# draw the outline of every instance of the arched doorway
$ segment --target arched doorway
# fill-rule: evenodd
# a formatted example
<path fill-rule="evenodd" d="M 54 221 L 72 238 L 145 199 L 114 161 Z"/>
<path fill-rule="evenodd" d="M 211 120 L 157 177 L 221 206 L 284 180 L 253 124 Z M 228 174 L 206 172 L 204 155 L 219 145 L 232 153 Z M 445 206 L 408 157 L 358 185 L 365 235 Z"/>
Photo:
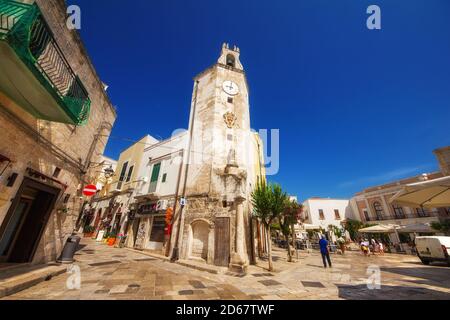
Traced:
<path fill-rule="evenodd" d="M 204 221 L 201 220 L 193 222 L 191 225 L 192 231 L 192 236 L 191 251 L 190 256 L 193 258 L 199 258 L 207 260 L 208 256 L 208 248 L 209 228 L 209 224 Z"/>

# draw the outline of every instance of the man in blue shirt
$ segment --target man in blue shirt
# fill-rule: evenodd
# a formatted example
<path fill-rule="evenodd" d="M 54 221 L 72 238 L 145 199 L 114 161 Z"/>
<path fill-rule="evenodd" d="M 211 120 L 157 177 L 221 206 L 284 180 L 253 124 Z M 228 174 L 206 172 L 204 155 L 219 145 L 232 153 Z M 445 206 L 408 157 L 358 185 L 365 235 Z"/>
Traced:
<path fill-rule="evenodd" d="M 324 266 L 326 269 L 327 267 L 326 261 L 327 262 L 328 260 L 328 262 L 329 267 L 332 267 L 332 265 L 329 252 L 328 243 L 328 242 L 323 235 L 320 240 L 319 243 L 320 249 Z"/>

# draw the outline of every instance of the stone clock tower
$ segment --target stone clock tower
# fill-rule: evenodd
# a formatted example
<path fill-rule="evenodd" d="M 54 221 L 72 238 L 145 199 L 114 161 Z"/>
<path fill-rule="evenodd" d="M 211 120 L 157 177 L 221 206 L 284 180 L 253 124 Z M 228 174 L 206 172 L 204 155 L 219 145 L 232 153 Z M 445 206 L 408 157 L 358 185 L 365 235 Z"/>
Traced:
<path fill-rule="evenodd" d="M 186 158 L 189 163 L 183 173 L 185 178 L 183 192 L 187 202 L 182 215 L 181 233 L 179 242 L 181 259 L 201 259 L 210 264 L 229 267 L 236 271 L 244 271 L 249 262 L 249 253 L 251 249 L 250 221 L 249 216 L 250 186 L 251 156 L 249 102 L 247 82 L 243 66 L 240 61 L 240 50 L 236 47 L 231 48 L 228 44 L 223 44 L 220 56 L 217 63 L 196 76 L 191 107 L 189 132 L 191 137 Z"/>

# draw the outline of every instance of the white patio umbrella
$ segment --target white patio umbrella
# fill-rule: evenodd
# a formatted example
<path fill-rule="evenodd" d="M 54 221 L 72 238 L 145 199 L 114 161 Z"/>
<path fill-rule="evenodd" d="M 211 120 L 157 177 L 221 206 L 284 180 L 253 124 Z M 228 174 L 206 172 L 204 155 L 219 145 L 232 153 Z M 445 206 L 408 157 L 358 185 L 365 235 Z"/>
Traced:
<path fill-rule="evenodd" d="M 409 184 L 391 198 L 390 202 L 401 206 L 416 207 L 433 208 L 450 207 L 450 176 L 417 183 Z"/>
<path fill-rule="evenodd" d="M 363 233 L 395 233 L 396 231 L 397 226 L 395 225 L 390 225 L 392 224 L 384 225 L 381 224 L 373 226 L 364 228 L 358 230 L 358 232 Z"/>
<path fill-rule="evenodd" d="M 398 232 L 399 227 L 401 226 L 390 224 L 386 224 L 388 225 L 379 224 L 381 225 L 377 225 L 365 228 L 359 229 L 358 232 L 363 233 L 395 233 L 398 240 L 399 239 L 400 239 Z M 401 248 L 402 248 L 401 243 L 399 243 L 400 247 Z"/>

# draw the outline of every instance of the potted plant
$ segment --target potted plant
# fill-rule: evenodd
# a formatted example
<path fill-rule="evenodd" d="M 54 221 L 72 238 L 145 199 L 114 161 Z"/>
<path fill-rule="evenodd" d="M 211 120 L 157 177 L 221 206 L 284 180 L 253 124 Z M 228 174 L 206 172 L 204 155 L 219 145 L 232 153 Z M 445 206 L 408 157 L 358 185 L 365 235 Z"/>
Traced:
<path fill-rule="evenodd" d="M 93 237 L 95 230 L 95 228 L 94 227 L 89 225 L 90 226 L 85 226 L 83 231 L 84 237 L 89 238 L 89 237 Z"/>
<path fill-rule="evenodd" d="M 107 245 L 108 244 L 110 246 L 114 246 L 114 245 L 116 241 L 116 234 L 112 233 L 109 234 Z"/>
<path fill-rule="evenodd" d="M 110 232 L 105 232 L 103 238 L 102 242 L 104 243 L 108 243 Z"/>
<path fill-rule="evenodd" d="M 343 237 L 341 237 L 336 240 L 338 241 L 336 241 L 339 246 L 342 253 L 343 255 L 345 252 L 345 248 L 346 250 L 345 245 L 346 241 L 345 240 Z"/>

